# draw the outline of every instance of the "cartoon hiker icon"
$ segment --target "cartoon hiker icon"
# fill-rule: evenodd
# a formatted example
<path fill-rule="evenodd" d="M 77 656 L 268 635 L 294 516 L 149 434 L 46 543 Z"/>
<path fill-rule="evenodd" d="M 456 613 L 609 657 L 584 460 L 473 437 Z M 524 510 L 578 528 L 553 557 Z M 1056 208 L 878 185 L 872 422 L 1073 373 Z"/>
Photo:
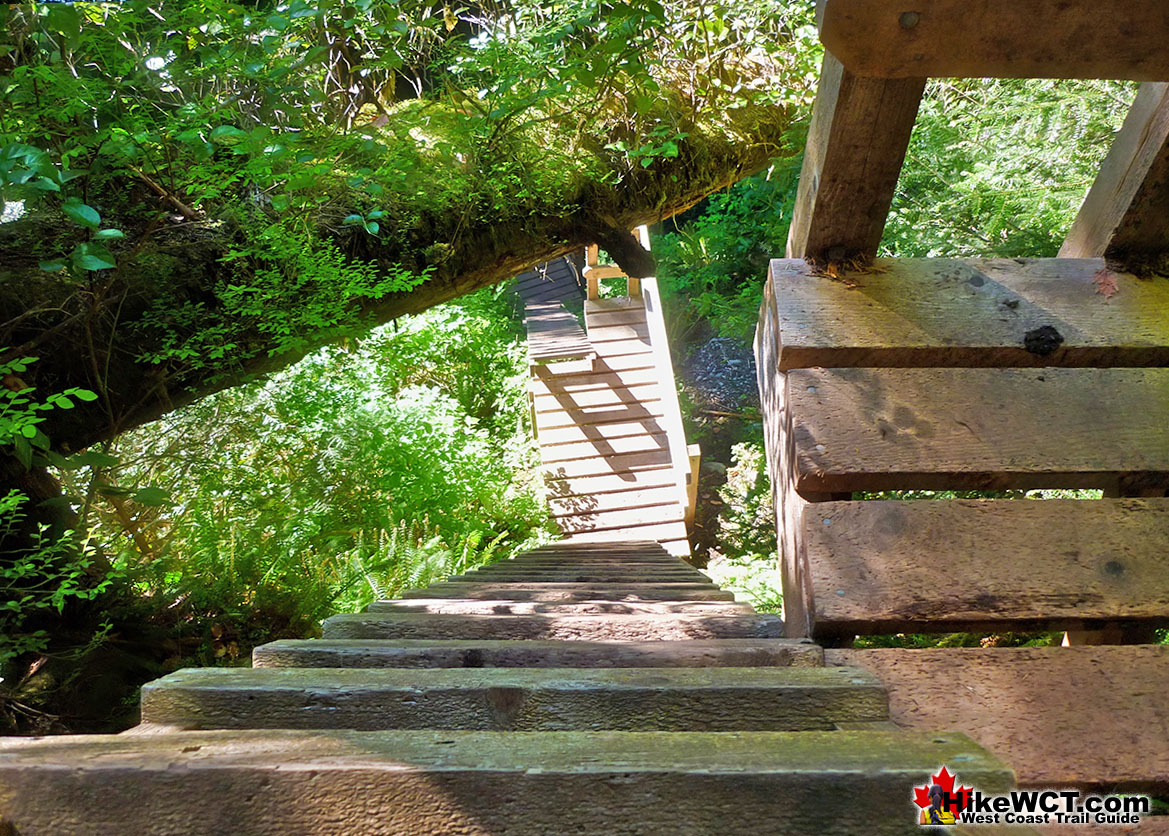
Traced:
<path fill-rule="evenodd" d="M 954 812 L 942 809 L 943 797 L 944 792 L 942 787 L 935 783 L 930 786 L 929 791 L 930 807 L 921 811 L 920 823 L 934 825 L 952 825 L 956 823 L 956 817 Z"/>

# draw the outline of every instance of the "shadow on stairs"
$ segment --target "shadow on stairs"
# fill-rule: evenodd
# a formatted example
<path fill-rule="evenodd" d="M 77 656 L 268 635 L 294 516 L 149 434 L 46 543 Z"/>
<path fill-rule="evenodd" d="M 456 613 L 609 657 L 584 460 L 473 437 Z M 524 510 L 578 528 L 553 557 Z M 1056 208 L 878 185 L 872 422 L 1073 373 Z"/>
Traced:
<path fill-rule="evenodd" d="M 654 542 L 550 545 L 325 623 L 322 640 L 280 641 L 255 649 L 254 667 L 181 670 L 143 688 L 142 726 L 123 735 L 0 741 L 0 815 L 8 833 L 24 836 L 222 834 L 529 836 L 552 834 L 856 834 L 917 833 L 911 790 L 944 763 L 960 771 L 962 780 L 991 792 L 1011 785 L 1012 773 L 962 735 L 910 733 L 888 728 L 886 692 L 872 675 L 855 667 L 825 667 L 822 648 L 806 640 L 784 639 L 779 618 L 754 612 Z"/>

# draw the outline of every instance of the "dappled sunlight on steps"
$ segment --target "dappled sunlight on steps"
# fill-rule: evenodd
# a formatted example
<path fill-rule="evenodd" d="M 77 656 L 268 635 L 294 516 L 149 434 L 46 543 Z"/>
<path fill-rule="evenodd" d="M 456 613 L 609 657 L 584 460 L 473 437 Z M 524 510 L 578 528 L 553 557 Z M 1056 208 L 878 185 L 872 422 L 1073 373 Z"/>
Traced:
<path fill-rule="evenodd" d="M 0 812 L 12 832 L 22 834 L 329 834 L 532 836 L 548 834 L 834 834 L 915 832 L 909 788 L 943 763 L 961 763 L 963 778 L 991 790 L 1009 785 L 1010 771 L 960 735 L 907 733 L 888 729 L 886 693 L 874 676 L 854 667 L 825 667 L 823 651 L 810 641 L 780 638 L 780 619 L 735 603 L 698 572 L 651 541 L 587 545 L 571 541 L 544 547 L 393 601 L 377 602 L 364 614 L 330 618 L 321 641 L 278 641 L 256 649 L 254 669 L 191 669 L 169 675 L 143 689 L 143 725 L 128 735 L 7 741 L 0 745 Z"/>

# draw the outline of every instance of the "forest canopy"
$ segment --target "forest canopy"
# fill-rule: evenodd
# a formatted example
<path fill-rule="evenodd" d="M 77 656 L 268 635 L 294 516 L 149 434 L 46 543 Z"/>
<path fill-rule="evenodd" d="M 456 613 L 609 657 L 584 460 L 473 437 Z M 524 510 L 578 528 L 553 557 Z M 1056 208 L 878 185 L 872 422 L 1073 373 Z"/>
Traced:
<path fill-rule="evenodd" d="M 46 393 L 82 388 L 99 396 L 79 409 L 46 412 L 41 429 L 57 448 L 77 450 L 261 372 L 281 367 L 322 345 L 503 279 L 531 263 L 592 241 L 607 241 L 618 259 L 632 224 L 664 218 L 796 149 L 785 138 L 794 114 L 811 96 L 819 58 L 806 9 L 775 1 L 491 2 L 468 6 L 340 0 L 240 3 L 217 0 L 129 0 L 123 3 L 26 3 L 1 7 L 5 36 L 0 48 L 0 187 L 6 221 L 0 228 L 0 363 L 37 356 L 20 379 Z"/>

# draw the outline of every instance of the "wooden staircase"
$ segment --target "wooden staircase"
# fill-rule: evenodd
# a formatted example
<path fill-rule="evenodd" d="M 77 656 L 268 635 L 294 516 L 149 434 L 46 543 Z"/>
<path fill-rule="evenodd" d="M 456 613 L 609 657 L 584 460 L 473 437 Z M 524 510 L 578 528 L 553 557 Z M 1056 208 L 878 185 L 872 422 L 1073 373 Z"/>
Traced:
<path fill-rule="evenodd" d="M 542 266 L 516 280 L 525 304 L 531 375 L 529 385 L 534 428 L 539 446 L 547 500 L 560 530 L 572 541 L 599 542 L 641 539 L 657 541 L 676 557 L 690 555 L 687 527 L 692 520 L 697 484 L 697 446 L 686 446 L 656 280 L 632 280 L 614 266 L 598 266 L 596 248 L 590 248 L 582 272 L 589 291 L 584 303 L 585 331 L 556 297 L 579 299 L 579 285 L 560 277 L 567 269 L 559 264 Z M 614 298 L 600 297 L 599 276 L 627 281 L 627 295 Z M 556 282 L 533 280 L 528 275 L 555 278 Z M 648 249 L 648 237 L 641 228 L 642 242 Z"/>
<path fill-rule="evenodd" d="M 806 640 L 783 639 L 781 621 L 737 602 L 654 542 L 551 545 L 348 615 L 326 620 L 323 640 L 275 642 L 255 649 L 254 667 L 180 670 L 143 689 L 142 726 L 124 735 L 0 741 L 0 814 L 8 832 L 25 836 L 170 836 L 197 833 L 278 836 L 330 834 L 529 836 L 552 834 L 885 834 L 918 832 L 910 791 L 944 763 L 961 768 L 962 779 L 992 791 L 1009 786 L 1011 773 L 961 735 L 888 731 L 886 695 L 875 677 L 856 667 L 824 667 L 822 649 Z"/>
<path fill-rule="evenodd" d="M 1155 629 L 1169 626 L 1169 297 L 1169 282 L 1128 272 L 1166 268 L 1169 258 L 1169 19 L 1165 4 L 927 0 L 911 10 L 880 0 L 828 0 L 819 4 L 821 37 L 827 47 L 785 259 L 772 261 L 755 341 L 781 548 L 787 633 L 833 645 L 828 662 L 860 666 L 878 675 L 890 690 L 892 719 L 903 728 L 965 730 L 1016 769 L 1021 785 L 1165 792 L 1169 787 L 1169 647 L 1155 643 Z M 879 259 L 875 257 L 924 86 L 926 76 L 1115 77 L 1146 81 L 1058 259 Z M 852 650 L 856 635 L 1066 630 L 1065 646 Z M 1103 499 L 865 499 L 866 492 L 1056 489 L 1103 490 Z M 1167 832 L 1152 819 L 1138 833 Z M 1108 41 L 1114 26 L 1129 34 Z"/>

